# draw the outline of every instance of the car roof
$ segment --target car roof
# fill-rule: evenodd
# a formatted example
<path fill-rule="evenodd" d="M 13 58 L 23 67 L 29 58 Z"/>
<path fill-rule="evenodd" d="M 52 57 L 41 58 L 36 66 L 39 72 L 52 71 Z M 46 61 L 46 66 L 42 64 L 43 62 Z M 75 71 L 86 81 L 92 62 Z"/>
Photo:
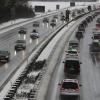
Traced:
<path fill-rule="evenodd" d="M 65 62 L 66 60 L 70 60 L 79 61 L 79 57 L 77 56 L 73 56 L 73 57 L 69 55 L 68 54 L 65 58 Z"/>
<path fill-rule="evenodd" d="M 77 51 L 77 49 L 70 48 L 66 51 Z"/>
<path fill-rule="evenodd" d="M 26 43 L 26 41 L 24 40 L 16 40 L 16 43 Z"/>
<path fill-rule="evenodd" d="M 5 50 L 0 50 L 0 53 L 6 54 L 11 53 L 9 51 Z"/>
<path fill-rule="evenodd" d="M 24 27 L 20 27 L 20 30 L 25 30 L 26 32 L 26 28 Z"/>
<path fill-rule="evenodd" d="M 34 21 L 33 24 L 37 23 L 41 23 L 38 21 Z"/>
<path fill-rule="evenodd" d="M 78 44 L 80 43 L 76 40 L 72 40 L 68 42 L 71 43 L 78 43 Z"/>

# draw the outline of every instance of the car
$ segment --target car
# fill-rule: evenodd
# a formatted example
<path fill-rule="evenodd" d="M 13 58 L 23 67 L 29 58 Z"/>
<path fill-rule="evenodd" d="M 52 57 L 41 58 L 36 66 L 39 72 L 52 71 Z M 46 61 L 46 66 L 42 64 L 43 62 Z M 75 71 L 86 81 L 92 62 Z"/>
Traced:
<path fill-rule="evenodd" d="M 99 23 L 100 23 L 100 18 L 97 18 L 96 22 Z"/>
<path fill-rule="evenodd" d="M 54 15 L 53 17 L 54 19 L 58 19 L 58 15 Z"/>
<path fill-rule="evenodd" d="M 88 16 L 86 19 L 87 23 L 90 23 L 92 20 L 92 16 Z"/>
<path fill-rule="evenodd" d="M 77 31 L 75 35 L 75 37 L 79 40 L 83 38 L 83 33 L 85 32 L 81 31 Z"/>
<path fill-rule="evenodd" d="M 61 15 L 61 16 L 60 20 L 63 21 L 67 20 L 66 19 L 64 15 Z"/>
<path fill-rule="evenodd" d="M 15 49 L 16 51 L 25 50 L 26 48 L 26 41 L 24 40 L 17 40 L 15 43 Z"/>
<path fill-rule="evenodd" d="M 54 19 L 52 19 L 50 23 L 50 26 L 54 27 L 55 25 L 56 27 L 56 20 Z"/>
<path fill-rule="evenodd" d="M 68 48 L 72 48 L 78 50 L 79 52 L 79 42 L 74 40 L 70 40 L 68 43 Z"/>
<path fill-rule="evenodd" d="M 93 34 L 92 38 L 93 42 L 98 42 L 100 45 L 100 32 L 98 30 L 97 32 L 93 32 Z"/>
<path fill-rule="evenodd" d="M 90 53 L 95 53 L 100 52 L 100 44 L 97 42 L 92 42 L 89 46 Z"/>
<path fill-rule="evenodd" d="M 93 34 L 94 34 L 99 32 L 100 34 L 100 29 L 98 28 L 93 28 Z"/>
<path fill-rule="evenodd" d="M 38 31 L 34 29 L 31 33 L 30 36 L 33 40 L 34 39 L 39 38 L 39 33 L 37 32 Z"/>
<path fill-rule="evenodd" d="M 40 22 L 36 21 L 33 22 L 33 27 L 39 27 L 40 26 Z"/>
<path fill-rule="evenodd" d="M 71 47 L 70 46 L 66 52 L 66 56 L 79 56 L 79 53 L 77 49 Z"/>
<path fill-rule="evenodd" d="M 27 33 L 27 29 L 23 27 L 22 26 L 18 32 L 20 34 L 26 34 Z"/>
<path fill-rule="evenodd" d="M 10 58 L 10 52 L 5 50 L 0 50 L 0 61 L 3 62 L 9 62 Z"/>
<path fill-rule="evenodd" d="M 75 76 L 79 74 L 80 72 L 80 66 L 81 62 L 79 61 L 79 57 L 77 56 L 66 56 L 64 62 L 63 61 L 64 65 L 64 71 L 65 77 L 67 75 L 71 77 L 71 76 Z"/>
<path fill-rule="evenodd" d="M 78 30 L 78 31 L 82 31 L 84 33 L 85 32 L 85 28 L 83 28 L 79 27 Z"/>
<path fill-rule="evenodd" d="M 100 23 L 96 23 L 96 28 L 99 28 L 100 30 Z"/>
<path fill-rule="evenodd" d="M 71 97 L 69 98 L 74 98 L 76 100 L 76 99 L 75 98 L 78 100 L 79 100 L 80 96 L 80 88 L 81 84 L 78 83 L 80 82 L 76 79 L 64 79 L 60 82 L 62 83 L 57 84 L 60 86 L 60 94 L 61 100 L 66 100 L 66 98 Z M 68 100 L 69 100 L 69 99 L 68 98 Z"/>
<path fill-rule="evenodd" d="M 43 23 L 49 23 L 49 18 L 45 17 L 47 18 L 43 18 Z"/>
<path fill-rule="evenodd" d="M 85 26 L 85 28 L 88 24 L 86 20 L 82 21 L 82 22 Z"/>

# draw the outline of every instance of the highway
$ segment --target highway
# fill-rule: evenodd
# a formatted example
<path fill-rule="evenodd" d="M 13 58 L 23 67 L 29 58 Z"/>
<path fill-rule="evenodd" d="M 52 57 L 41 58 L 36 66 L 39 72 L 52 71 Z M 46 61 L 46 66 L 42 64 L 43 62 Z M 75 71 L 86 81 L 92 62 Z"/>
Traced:
<path fill-rule="evenodd" d="M 26 35 L 19 35 L 18 32 L 18 28 L 11 30 L 0 35 L 0 48 L 5 50 L 9 50 L 11 53 L 11 58 L 9 63 L 4 64 L 0 63 L 0 86 L 2 86 L 2 85 L 12 72 L 17 68 L 21 66 L 22 62 L 24 62 L 25 59 L 27 59 L 28 55 L 33 51 L 47 38 L 52 34 L 55 30 L 64 25 L 64 22 L 61 22 L 59 17 L 56 23 L 57 23 L 57 26 L 53 28 L 48 24 L 43 24 L 42 19 L 38 20 L 40 23 L 39 29 L 32 26 L 33 23 L 22 26 L 28 29 Z M 40 58 L 44 59 L 48 59 L 47 62 L 48 60 L 47 64 L 49 65 L 49 67 L 55 64 L 56 63 L 56 65 L 53 73 L 52 72 L 48 74 L 53 74 L 52 76 L 51 82 L 47 85 L 50 85 L 48 91 L 47 90 L 46 100 L 60 100 L 59 97 L 59 89 L 58 84 L 61 80 L 65 78 L 64 76 L 63 69 L 63 62 L 65 55 L 66 43 L 69 39 L 72 33 L 72 37 L 74 37 L 74 33 L 75 33 L 80 22 L 86 17 L 86 16 L 81 19 L 77 20 L 79 21 L 72 22 L 72 26 L 69 29 L 70 25 L 66 26 L 65 28 L 67 28 L 64 30 L 63 28 L 63 31 L 59 33 L 61 35 L 58 35 L 58 40 L 56 35 L 55 40 L 52 42 L 59 42 L 57 43 L 51 43 L 51 46 L 49 47 L 49 45 L 47 46 L 47 50 L 45 51 L 44 52 Z M 94 22 L 95 24 L 96 19 L 94 19 L 94 20 L 86 29 L 86 34 L 84 38 L 80 43 L 80 61 L 82 61 L 80 77 L 79 75 L 77 78 L 80 82 L 82 84 L 81 89 L 81 93 L 80 91 L 81 97 L 80 95 L 81 99 L 79 100 L 100 100 L 99 96 L 99 70 L 97 69 L 99 65 L 99 63 L 96 59 L 96 64 L 93 63 L 89 54 L 89 45 L 90 43 L 92 30 L 95 25 Z M 24 51 L 16 52 L 14 49 L 15 41 L 19 39 L 23 39 L 26 40 L 26 45 L 27 43 L 26 50 Z M 30 38 L 30 33 L 31 33 L 33 29 L 37 29 L 41 38 L 33 40 Z M 45 52 L 50 51 L 50 49 L 48 48 L 52 47 L 51 53 L 50 55 Z M 49 17 L 49 20 L 52 20 L 53 16 L 53 15 Z M 58 57 L 58 56 L 61 58 L 51 58 L 55 56 L 54 55 Z M 48 57 L 44 58 L 46 53 Z M 51 62 L 50 59 L 55 60 Z M 67 31 L 68 31 L 68 34 L 66 36 Z M 68 30 L 65 30 L 68 28 L 69 28 Z M 48 64 L 53 63 L 50 65 Z M 53 53 L 56 52 L 55 54 Z M 59 14 L 58 16 L 60 16 Z M 57 62 L 55 62 L 56 60 Z M 95 65 L 95 69 L 94 67 Z M 91 71 L 89 70 L 91 69 Z M 42 100 L 42 98 L 40 99 Z M 87 67 L 88 66 L 90 67 Z M 89 72 L 90 71 L 90 74 Z"/>
<path fill-rule="evenodd" d="M 37 29 L 40 35 L 40 38 L 32 41 L 30 38 L 30 34 L 35 27 L 32 26 L 32 24 L 28 24 L 28 25 L 22 27 L 26 27 L 28 30 L 27 29 L 27 33 L 24 37 L 24 35 L 19 36 L 18 33 L 18 29 L 15 29 L 8 32 L 0 35 L 0 48 L 5 50 L 9 50 L 11 53 L 11 58 L 9 63 L 3 64 L 1 62 L 0 67 L 0 87 L 2 84 L 7 78 L 14 69 L 20 65 L 20 64 L 32 50 L 34 48 L 42 41 L 47 37 L 48 37 L 49 34 L 55 30 L 49 26 L 51 25 L 46 26 L 48 25 L 43 25 L 42 20 L 42 19 L 37 21 L 41 22 L 40 23 L 40 27 L 38 28 Z M 18 39 L 25 39 L 26 37 L 26 40 L 27 46 L 25 51 L 17 52 L 16 53 L 14 49 L 15 41 Z M 54 28 L 56 29 L 63 24 L 63 23 L 59 21 L 59 20 L 58 18 L 57 26 Z M 53 17 L 50 17 L 50 21 L 52 18 Z"/>
<path fill-rule="evenodd" d="M 100 62 L 99 61 L 100 59 L 96 59 L 96 56 L 95 59 L 95 64 L 93 61 L 91 56 L 89 52 L 89 45 L 92 41 L 91 37 L 92 37 L 93 28 L 95 28 L 96 20 L 96 19 L 100 17 L 99 15 L 98 17 L 93 20 L 94 21 L 90 23 L 86 29 L 85 35 L 83 39 L 82 41 L 81 39 L 80 46 L 80 61 L 82 62 L 81 67 L 81 72 L 79 76 L 77 76 L 77 78 L 80 82 L 82 84 L 80 94 L 80 100 L 100 100 L 100 72 L 99 66 Z M 62 57 L 58 59 L 60 59 L 55 67 L 55 71 L 53 73 L 51 80 L 50 80 L 48 92 L 46 96 L 46 100 L 60 100 L 59 92 L 59 88 L 58 83 L 62 81 L 65 78 L 63 70 L 64 66 L 64 64 L 62 63 L 65 57 L 65 53 L 66 47 L 65 45 L 65 49 L 61 50 L 63 51 L 61 56 L 59 57 Z M 72 35 L 71 39 L 75 39 L 74 35 Z M 54 61 L 52 60 L 52 62 L 56 62 Z M 75 100 L 77 99 L 72 99 Z"/>

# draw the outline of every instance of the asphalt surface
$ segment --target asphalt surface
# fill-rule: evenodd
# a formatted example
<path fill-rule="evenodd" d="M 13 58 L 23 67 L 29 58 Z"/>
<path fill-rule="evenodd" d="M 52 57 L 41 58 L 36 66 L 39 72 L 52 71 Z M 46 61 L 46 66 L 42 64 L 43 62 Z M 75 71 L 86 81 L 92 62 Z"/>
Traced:
<path fill-rule="evenodd" d="M 96 56 L 95 55 L 93 59 L 91 56 L 89 50 L 89 45 L 92 41 L 91 36 L 92 38 L 92 32 L 95 27 L 96 19 L 97 19 L 96 17 L 93 21 L 93 22 L 90 23 L 86 29 L 86 31 L 85 35 L 83 39 L 80 43 L 80 61 L 82 62 L 81 67 L 81 72 L 79 76 L 77 76 L 77 78 L 81 84 L 82 85 L 80 90 L 80 100 L 100 100 L 100 70 L 99 66 L 100 62 L 99 63 L 100 59 L 100 58 L 99 54 L 98 57 Z M 64 74 L 63 69 L 64 64 L 62 63 L 65 57 L 65 53 L 66 47 L 63 51 L 61 58 L 61 59 L 57 64 L 57 65 L 53 74 L 50 82 L 49 87 L 48 93 L 46 97 L 46 100 L 61 100 L 59 96 L 59 88 L 58 83 L 65 78 Z M 99 15 L 98 17 L 100 17 Z M 74 100 L 76 100 L 75 98 Z"/>
<path fill-rule="evenodd" d="M 41 19 L 40 21 L 39 19 L 40 25 L 39 29 L 38 27 L 37 29 L 40 35 L 40 38 L 39 39 L 31 40 L 30 38 L 30 34 L 35 27 L 32 26 L 32 24 L 25 25 L 24 27 L 28 28 L 27 29 L 27 33 L 24 37 L 24 35 L 19 36 L 18 33 L 18 29 L 15 29 L 8 32 L 0 35 L 0 49 L 7 50 L 11 52 L 11 55 L 10 62 L 5 64 L 1 63 L 0 64 L 0 87 L 3 83 L 15 68 L 19 66 L 20 64 L 32 50 L 34 48 L 52 32 L 55 30 L 53 29 L 55 29 L 63 24 L 63 23 L 58 20 L 57 22 L 57 26 L 54 28 L 53 28 L 49 25 L 43 24 Z M 14 47 L 16 39 L 17 40 L 19 39 L 25 39 L 26 41 L 27 46 L 25 51 L 15 52 Z M 52 20 L 52 17 L 50 17 L 50 20 Z"/>

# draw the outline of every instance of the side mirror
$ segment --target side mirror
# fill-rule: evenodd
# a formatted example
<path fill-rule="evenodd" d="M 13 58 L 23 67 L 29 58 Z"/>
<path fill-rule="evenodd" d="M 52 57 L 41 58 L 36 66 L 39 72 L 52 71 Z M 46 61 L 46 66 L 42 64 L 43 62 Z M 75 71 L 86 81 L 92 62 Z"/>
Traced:
<path fill-rule="evenodd" d="M 82 84 L 79 84 L 79 86 L 82 86 Z"/>
<path fill-rule="evenodd" d="M 82 62 L 79 63 L 82 64 Z"/>
<path fill-rule="evenodd" d="M 58 83 L 59 87 L 61 84 L 62 83 Z"/>
<path fill-rule="evenodd" d="M 64 63 L 65 63 L 65 61 L 61 62 Z"/>
<path fill-rule="evenodd" d="M 92 39 L 94 38 L 92 37 L 91 37 Z"/>

